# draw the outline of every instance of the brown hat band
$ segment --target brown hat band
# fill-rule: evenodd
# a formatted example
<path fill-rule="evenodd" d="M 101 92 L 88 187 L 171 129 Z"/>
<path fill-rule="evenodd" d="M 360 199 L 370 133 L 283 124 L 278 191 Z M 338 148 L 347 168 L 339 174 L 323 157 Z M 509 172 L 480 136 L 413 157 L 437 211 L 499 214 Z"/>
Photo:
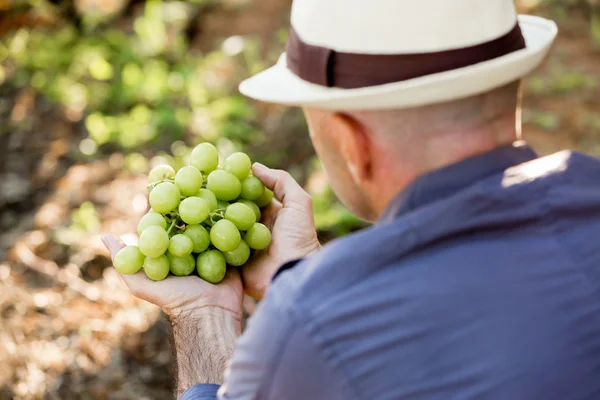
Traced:
<path fill-rule="evenodd" d="M 460 68 L 497 58 L 515 51 L 525 48 L 525 41 L 518 23 L 509 33 L 497 39 L 481 44 L 464 48 L 431 53 L 380 55 L 338 52 L 324 47 L 310 45 L 301 41 L 294 29 L 290 28 L 286 51 L 287 66 L 296 75 L 306 81 L 323 86 L 349 89 L 380 85 L 388 83 L 397 82 Z"/>

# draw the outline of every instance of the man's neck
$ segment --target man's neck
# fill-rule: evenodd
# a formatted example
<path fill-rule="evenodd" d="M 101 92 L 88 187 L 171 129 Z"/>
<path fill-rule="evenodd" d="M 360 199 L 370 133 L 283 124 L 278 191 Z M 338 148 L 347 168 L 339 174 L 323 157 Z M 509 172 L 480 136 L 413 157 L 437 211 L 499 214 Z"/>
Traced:
<path fill-rule="evenodd" d="M 428 173 L 472 157 L 483 154 L 503 146 L 509 145 L 519 140 L 520 134 L 517 130 L 514 117 L 510 118 L 502 118 L 480 127 L 474 127 L 467 132 L 456 130 L 449 130 L 439 135 L 433 133 L 426 135 L 418 146 L 407 147 L 411 149 L 404 157 L 389 158 L 396 164 L 385 169 L 388 170 L 379 177 L 383 181 L 373 185 L 371 198 L 373 207 L 377 216 L 380 216 L 394 198 L 417 178 Z M 421 150 L 415 150 L 419 146 Z"/>

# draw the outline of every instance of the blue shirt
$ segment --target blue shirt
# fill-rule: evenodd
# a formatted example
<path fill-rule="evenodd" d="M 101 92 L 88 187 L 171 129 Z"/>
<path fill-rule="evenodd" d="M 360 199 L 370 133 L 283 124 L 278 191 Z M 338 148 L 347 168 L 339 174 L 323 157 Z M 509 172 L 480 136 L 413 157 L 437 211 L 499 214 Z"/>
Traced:
<path fill-rule="evenodd" d="M 217 386 L 198 385 L 188 390 L 181 399 L 280 400 L 328 399 L 333 400 L 412 399 L 561 400 L 600 399 L 600 160 L 568 150 L 539 159 L 528 146 L 507 146 L 424 175 L 399 194 L 375 226 L 327 244 L 319 253 L 279 273 L 239 341 L 224 385 L 217 393 Z"/>

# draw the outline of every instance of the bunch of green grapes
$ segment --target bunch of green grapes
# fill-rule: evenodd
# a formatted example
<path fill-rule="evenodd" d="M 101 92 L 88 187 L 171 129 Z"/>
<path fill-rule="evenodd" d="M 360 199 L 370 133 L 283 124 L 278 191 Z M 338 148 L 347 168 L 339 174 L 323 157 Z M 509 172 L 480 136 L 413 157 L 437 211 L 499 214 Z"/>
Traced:
<path fill-rule="evenodd" d="M 217 149 L 209 143 L 202 143 L 193 150 L 190 157 L 190 164 L 176 172 L 170 165 L 161 165 L 152 169 L 148 176 L 149 202 L 152 209 L 139 222 L 137 229 L 139 237 L 138 246 L 126 246 L 115 256 L 114 265 L 119 272 L 126 274 L 135 274 L 142 268 L 151 280 L 164 280 L 168 275 L 187 276 L 196 271 L 199 277 L 211 283 L 218 283 L 224 278 L 227 266 L 238 267 L 246 263 L 253 251 L 267 249 L 271 240 L 271 233 L 267 227 L 259 222 L 261 217 L 261 208 L 267 206 L 273 198 L 273 192 L 265 187 L 259 179 L 251 174 L 251 160 L 246 154 L 239 152 L 228 156 L 220 167 Z"/>

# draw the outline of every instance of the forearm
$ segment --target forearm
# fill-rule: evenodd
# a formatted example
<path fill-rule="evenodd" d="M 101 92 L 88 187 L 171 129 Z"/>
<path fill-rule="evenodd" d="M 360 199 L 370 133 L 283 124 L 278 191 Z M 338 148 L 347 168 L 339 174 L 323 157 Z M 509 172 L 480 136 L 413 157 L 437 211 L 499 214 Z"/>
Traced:
<path fill-rule="evenodd" d="M 241 331 L 241 322 L 237 316 L 230 312 L 219 308 L 205 308 L 187 313 L 170 319 L 170 336 L 174 362 L 175 389 L 177 396 L 181 395 L 185 390 L 195 384 L 222 384 L 225 370 L 234 350 L 235 342 Z"/>

